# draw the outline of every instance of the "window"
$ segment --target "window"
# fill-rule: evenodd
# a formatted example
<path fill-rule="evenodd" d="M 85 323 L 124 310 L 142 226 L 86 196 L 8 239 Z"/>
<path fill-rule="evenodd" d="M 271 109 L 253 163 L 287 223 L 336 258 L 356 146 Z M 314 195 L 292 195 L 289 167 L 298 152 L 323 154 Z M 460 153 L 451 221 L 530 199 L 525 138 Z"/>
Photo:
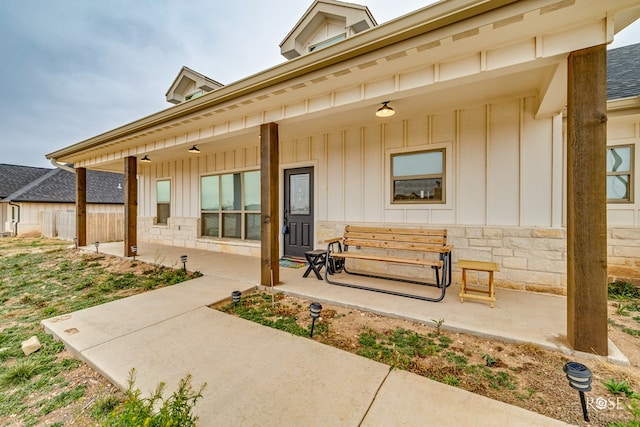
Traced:
<path fill-rule="evenodd" d="M 202 176 L 201 181 L 201 222 L 202 228 L 201 232 L 203 236 L 231 238 L 250 240 L 260 240 L 261 231 L 260 218 L 261 201 L 260 174 L 259 170 L 246 172 L 211 176 Z"/>
<path fill-rule="evenodd" d="M 445 197 L 444 191 L 445 185 L 445 149 L 440 149 L 416 152 L 395 154 L 391 156 L 391 203 L 445 203 Z"/>
<path fill-rule="evenodd" d="M 156 224 L 167 224 L 167 221 L 170 216 L 170 205 L 171 199 L 170 192 L 170 180 L 161 180 L 156 182 L 157 211 L 156 218 Z"/>
<path fill-rule="evenodd" d="M 632 169 L 633 161 L 633 146 L 629 145 L 623 146 L 607 147 L 607 200 L 609 203 L 622 202 L 632 202 L 632 191 L 633 187 L 632 179 L 633 173 Z"/>
<path fill-rule="evenodd" d="M 323 41 L 319 43 L 313 45 L 309 47 L 309 52 L 313 52 L 324 48 L 330 46 L 343 40 L 346 38 L 346 33 L 344 33 L 339 35 Z"/>

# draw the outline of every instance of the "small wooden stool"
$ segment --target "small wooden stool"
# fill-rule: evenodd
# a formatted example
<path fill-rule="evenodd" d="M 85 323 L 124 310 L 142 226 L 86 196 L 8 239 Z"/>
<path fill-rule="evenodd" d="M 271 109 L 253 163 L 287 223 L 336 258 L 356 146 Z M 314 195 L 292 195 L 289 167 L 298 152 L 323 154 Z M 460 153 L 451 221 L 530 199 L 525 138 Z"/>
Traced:
<path fill-rule="evenodd" d="M 464 297 L 469 298 L 482 300 L 491 302 L 490 303 L 493 309 L 495 300 L 493 278 L 494 272 L 499 272 L 499 267 L 497 263 L 489 262 L 466 260 L 459 260 L 456 266 L 462 270 L 462 276 L 460 296 L 460 300 L 462 304 Z M 466 274 L 467 270 L 488 272 L 489 274 L 488 289 L 482 289 L 467 287 Z M 467 292 L 473 292 L 486 294 L 489 296 L 470 294 Z"/>

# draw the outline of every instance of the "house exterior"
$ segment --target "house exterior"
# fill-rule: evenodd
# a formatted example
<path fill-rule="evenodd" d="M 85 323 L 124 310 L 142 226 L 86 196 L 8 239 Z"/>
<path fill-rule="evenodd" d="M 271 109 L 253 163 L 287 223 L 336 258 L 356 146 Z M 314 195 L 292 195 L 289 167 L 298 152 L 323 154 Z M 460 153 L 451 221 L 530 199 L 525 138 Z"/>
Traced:
<path fill-rule="evenodd" d="M 445 228 L 454 247 L 453 258 L 497 261 L 501 269 L 495 280 L 498 286 L 568 295 L 569 342 L 587 350 L 606 354 L 606 270 L 607 256 L 617 268 L 612 276 L 638 278 L 639 211 L 633 152 L 606 150 L 607 133 L 611 145 L 635 145 L 638 139 L 637 97 L 608 107 L 616 110 L 607 126 L 606 73 L 606 46 L 618 32 L 640 17 L 640 0 L 558 0 L 445 0 L 378 26 L 367 7 L 330 0 L 316 0 L 283 41 L 280 48 L 286 62 L 163 111 L 46 155 L 51 160 L 73 163 L 77 170 L 105 170 L 125 173 L 125 215 L 130 232 L 125 238 L 125 250 L 137 240 L 262 257 L 262 284 L 269 284 L 271 269 L 278 282 L 277 259 L 282 255 L 299 255 L 322 244 L 325 239 L 341 234 L 346 224 L 394 225 Z M 625 172 L 619 164 L 607 178 L 603 165 L 606 155 L 630 168 Z M 386 266 L 387 273 L 412 274 L 408 267 Z M 599 337 L 597 346 L 590 341 L 589 334 Z M 606 214 L 614 216 L 607 229 Z"/>
<path fill-rule="evenodd" d="M 3 235 L 20 236 L 45 235 L 49 237 L 58 237 L 55 225 L 62 216 L 75 220 L 76 186 L 74 173 L 60 169 L 51 169 L 14 165 L 0 164 L 0 204 L 2 231 Z M 119 216 L 119 222 L 123 223 L 123 174 L 95 171 L 90 171 L 88 175 L 87 194 L 87 212 L 91 215 L 112 214 L 114 223 Z M 92 236 L 97 240 L 106 241 L 102 237 L 110 234 L 96 231 Z M 113 240 L 121 240 L 123 236 L 123 229 L 121 224 L 118 235 L 114 229 Z M 59 237 L 72 239 L 75 232 L 69 236 L 63 235 Z"/>

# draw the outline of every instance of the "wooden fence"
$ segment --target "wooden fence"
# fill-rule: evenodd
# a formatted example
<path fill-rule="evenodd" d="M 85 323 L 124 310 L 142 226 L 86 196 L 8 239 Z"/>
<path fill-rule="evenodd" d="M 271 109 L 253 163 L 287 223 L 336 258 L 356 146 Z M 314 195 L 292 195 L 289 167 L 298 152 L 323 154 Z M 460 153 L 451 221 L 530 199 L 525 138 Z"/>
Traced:
<path fill-rule="evenodd" d="M 87 242 L 98 242 L 124 241 L 124 213 L 87 213 Z M 75 212 L 71 211 L 57 211 L 53 212 L 44 212 L 42 217 L 41 230 L 44 237 L 58 238 L 64 240 L 72 240 L 76 235 L 76 219 Z"/>

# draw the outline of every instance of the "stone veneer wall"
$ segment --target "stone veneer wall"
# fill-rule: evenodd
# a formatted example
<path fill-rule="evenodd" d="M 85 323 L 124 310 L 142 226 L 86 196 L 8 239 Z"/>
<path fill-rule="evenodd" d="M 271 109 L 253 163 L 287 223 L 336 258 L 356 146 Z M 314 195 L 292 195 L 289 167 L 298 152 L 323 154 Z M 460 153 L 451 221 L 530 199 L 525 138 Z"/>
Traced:
<path fill-rule="evenodd" d="M 452 258 L 454 264 L 453 275 L 453 283 L 459 283 L 461 278 L 460 270 L 455 268 L 455 263 L 460 259 L 468 259 L 497 262 L 501 271 L 494 276 L 496 286 L 506 288 L 566 295 L 566 228 L 473 226 L 447 226 L 449 243 L 454 246 Z M 609 281 L 620 279 L 640 284 L 640 228 L 610 228 L 609 233 Z M 318 242 L 341 235 L 346 224 L 325 222 L 317 225 L 317 236 Z M 417 275 L 409 271 L 410 267 L 384 266 L 385 262 L 371 267 L 378 273 Z M 486 282 L 486 274 L 474 275 L 468 273 L 468 280 Z"/>
<path fill-rule="evenodd" d="M 138 238 L 142 241 L 159 244 L 228 253 L 249 256 L 260 257 L 261 253 L 259 241 L 244 241 L 232 239 L 216 239 L 208 237 L 199 237 L 200 231 L 200 218 L 169 217 L 167 225 L 162 225 L 154 224 L 154 217 L 138 217 Z"/>

